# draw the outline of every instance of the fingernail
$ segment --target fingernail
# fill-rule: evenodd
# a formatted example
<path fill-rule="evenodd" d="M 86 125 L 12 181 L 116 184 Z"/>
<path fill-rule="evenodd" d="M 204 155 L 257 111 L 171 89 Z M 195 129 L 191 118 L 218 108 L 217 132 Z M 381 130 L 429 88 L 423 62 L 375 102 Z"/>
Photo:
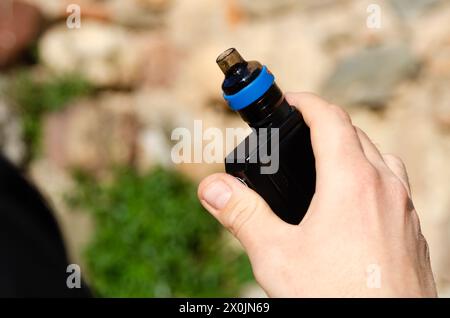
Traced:
<path fill-rule="evenodd" d="M 203 192 L 203 198 L 208 204 L 214 208 L 219 210 L 224 208 L 228 202 L 232 194 L 232 190 L 226 183 L 221 180 L 217 180 L 210 183 Z"/>

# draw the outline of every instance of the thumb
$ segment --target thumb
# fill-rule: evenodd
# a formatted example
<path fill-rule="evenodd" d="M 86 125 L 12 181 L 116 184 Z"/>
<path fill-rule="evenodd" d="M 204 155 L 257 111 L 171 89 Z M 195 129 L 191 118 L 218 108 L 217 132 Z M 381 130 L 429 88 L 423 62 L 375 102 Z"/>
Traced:
<path fill-rule="evenodd" d="M 284 222 L 275 215 L 265 201 L 255 192 L 240 182 L 232 176 L 224 173 L 219 173 L 208 176 L 200 184 L 198 190 L 198 196 L 203 206 L 225 227 L 239 240 L 248 253 L 258 252 L 254 249 L 265 248 L 270 244 L 273 244 L 278 241 L 274 236 L 281 235 L 285 236 L 287 228 L 291 225 Z"/>

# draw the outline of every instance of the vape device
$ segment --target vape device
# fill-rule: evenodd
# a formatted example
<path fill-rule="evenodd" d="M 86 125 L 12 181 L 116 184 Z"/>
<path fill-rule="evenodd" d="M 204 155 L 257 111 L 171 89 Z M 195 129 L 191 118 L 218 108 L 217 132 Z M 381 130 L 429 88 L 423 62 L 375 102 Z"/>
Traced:
<path fill-rule="evenodd" d="M 223 96 L 232 110 L 237 111 L 252 129 L 252 133 L 225 158 L 225 166 L 226 172 L 234 176 L 261 195 L 276 214 L 283 220 L 292 224 L 299 224 L 308 208 L 315 190 L 315 161 L 311 145 L 310 132 L 299 111 L 287 103 L 282 92 L 276 84 L 273 76 L 267 68 L 256 61 L 245 61 L 235 48 L 231 48 L 220 54 L 216 61 L 225 76 L 222 86 Z"/>

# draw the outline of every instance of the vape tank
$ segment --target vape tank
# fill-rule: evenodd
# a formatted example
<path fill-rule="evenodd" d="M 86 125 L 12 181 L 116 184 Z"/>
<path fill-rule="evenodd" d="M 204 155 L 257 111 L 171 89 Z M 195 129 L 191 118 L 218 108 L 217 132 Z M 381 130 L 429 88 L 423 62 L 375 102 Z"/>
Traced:
<path fill-rule="evenodd" d="M 225 76 L 222 86 L 223 96 L 231 109 L 238 112 L 242 118 L 252 128 L 253 132 L 225 158 L 225 166 L 226 172 L 234 176 L 261 195 L 277 215 L 283 220 L 292 224 L 299 224 L 306 212 L 315 191 L 315 161 L 311 145 L 310 132 L 298 110 L 288 104 L 279 88 L 274 81 L 274 77 L 267 68 L 256 61 L 245 61 L 235 48 L 231 48 L 220 54 L 216 61 Z"/>

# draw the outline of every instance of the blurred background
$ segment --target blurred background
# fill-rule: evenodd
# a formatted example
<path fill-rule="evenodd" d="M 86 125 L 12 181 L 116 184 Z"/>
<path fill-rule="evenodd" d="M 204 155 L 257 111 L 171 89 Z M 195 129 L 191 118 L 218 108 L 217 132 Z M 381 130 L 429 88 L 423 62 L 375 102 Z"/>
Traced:
<path fill-rule="evenodd" d="M 194 120 L 201 119 L 204 127 L 246 127 L 241 118 L 228 110 L 221 97 L 220 87 L 223 76 L 215 63 L 216 56 L 228 47 L 236 47 L 245 58 L 259 60 L 272 70 L 284 91 L 313 91 L 348 109 L 356 125 L 367 132 L 382 151 L 399 155 L 407 163 L 414 201 L 422 222 L 422 230 L 428 240 L 435 277 L 441 296 L 450 296 L 450 2 L 446 0 L 257 0 L 20 0 L 0 0 L 0 146 L 2 153 L 23 170 L 49 200 L 60 224 L 73 262 L 81 265 L 82 274 L 98 296 L 264 296 L 254 282 L 248 261 L 238 244 L 196 202 L 196 185 L 200 179 L 212 172 L 224 170 L 222 164 L 173 164 L 170 155 L 172 130 L 177 127 L 192 127 Z M 76 3 L 81 7 L 81 28 L 69 28 L 66 22 L 68 5 Z M 369 4 L 378 5 L 381 21 L 380 28 L 368 28 L 367 19 L 374 13 Z"/>

